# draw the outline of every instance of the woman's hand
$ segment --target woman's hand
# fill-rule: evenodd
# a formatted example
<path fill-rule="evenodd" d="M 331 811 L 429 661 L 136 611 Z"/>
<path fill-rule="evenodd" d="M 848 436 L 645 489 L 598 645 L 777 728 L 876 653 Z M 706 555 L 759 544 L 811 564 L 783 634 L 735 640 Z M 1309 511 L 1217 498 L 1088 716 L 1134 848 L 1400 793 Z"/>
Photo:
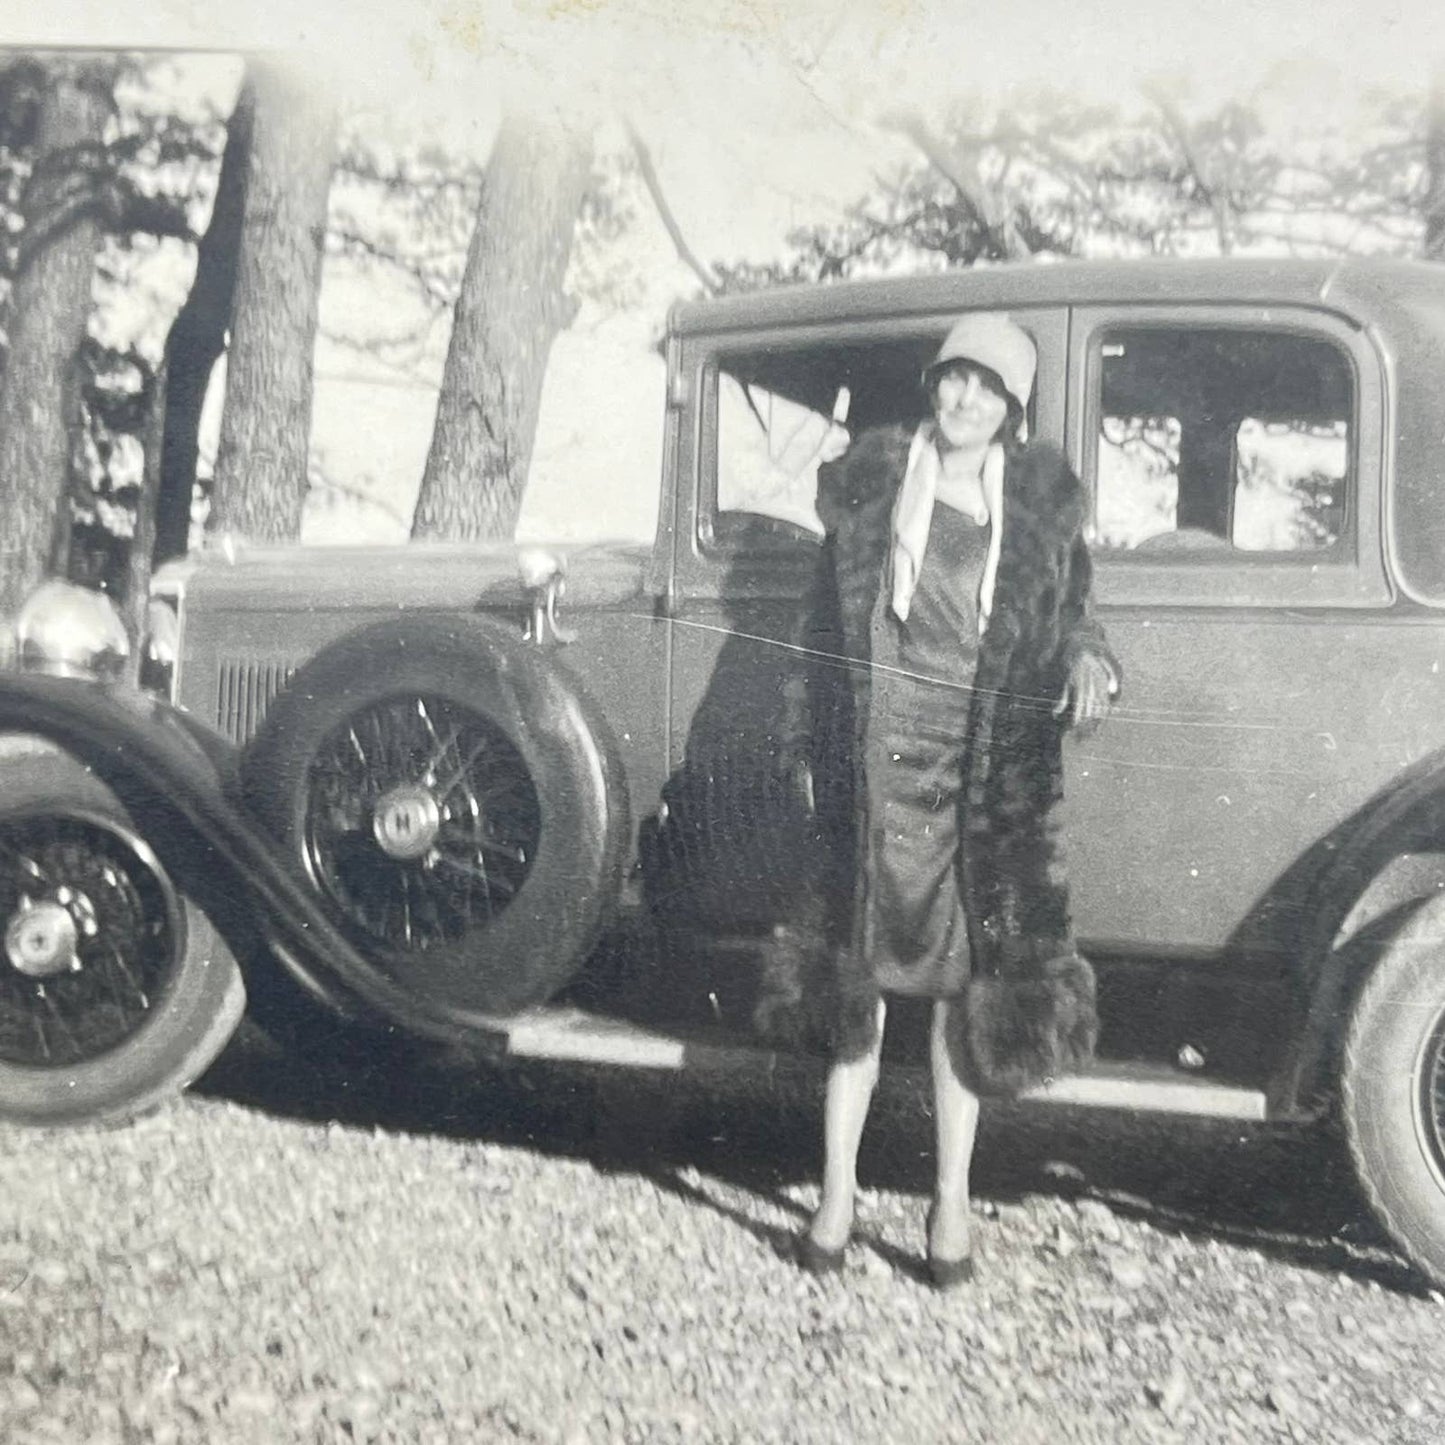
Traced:
<path fill-rule="evenodd" d="M 847 452 L 852 439 L 849 429 L 836 421 L 830 423 L 817 449 L 818 460 L 820 464 L 826 464 L 837 460 Z"/>
<path fill-rule="evenodd" d="M 1090 650 L 1083 650 L 1078 655 L 1072 667 L 1069 680 L 1052 712 L 1055 717 L 1068 717 L 1068 725 L 1082 737 L 1087 737 L 1107 718 L 1112 706 L 1112 700 L 1118 691 L 1118 681 L 1112 669 L 1098 654 Z"/>

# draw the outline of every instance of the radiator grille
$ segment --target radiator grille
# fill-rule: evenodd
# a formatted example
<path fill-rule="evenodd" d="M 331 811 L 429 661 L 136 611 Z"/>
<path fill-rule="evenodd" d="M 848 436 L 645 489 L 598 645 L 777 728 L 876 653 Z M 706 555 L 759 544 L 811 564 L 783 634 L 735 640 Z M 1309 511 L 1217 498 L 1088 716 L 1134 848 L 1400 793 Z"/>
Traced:
<path fill-rule="evenodd" d="M 259 726 L 270 703 L 285 686 L 296 670 L 293 666 L 281 662 L 250 659 L 233 659 L 221 663 L 218 679 L 216 702 L 216 721 L 220 730 L 238 744 L 250 738 Z"/>

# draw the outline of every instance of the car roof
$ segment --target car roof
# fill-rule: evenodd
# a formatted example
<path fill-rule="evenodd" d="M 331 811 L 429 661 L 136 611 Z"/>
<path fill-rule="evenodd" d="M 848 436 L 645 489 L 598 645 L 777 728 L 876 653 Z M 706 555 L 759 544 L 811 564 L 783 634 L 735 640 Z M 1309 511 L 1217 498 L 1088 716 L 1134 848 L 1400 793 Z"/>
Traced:
<path fill-rule="evenodd" d="M 1423 262 L 1366 259 L 1232 258 L 1197 259 L 1142 258 L 1125 260 L 1012 262 L 908 277 L 789 285 L 733 296 L 677 304 L 668 316 L 671 333 L 684 336 L 984 308 L 1151 303 L 1325 304 L 1342 315 L 1362 320 L 1374 311 L 1376 296 L 1423 292 L 1445 298 L 1445 269 Z"/>

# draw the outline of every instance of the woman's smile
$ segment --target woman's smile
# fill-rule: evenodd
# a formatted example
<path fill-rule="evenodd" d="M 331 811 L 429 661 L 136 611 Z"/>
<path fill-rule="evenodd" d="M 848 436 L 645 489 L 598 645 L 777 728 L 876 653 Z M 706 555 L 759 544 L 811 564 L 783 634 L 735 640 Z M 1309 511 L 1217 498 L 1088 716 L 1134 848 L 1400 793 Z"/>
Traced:
<path fill-rule="evenodd" d="M 953 448 L 985 446 L 993 440 L 1008 414 L 1007 402 L 974 370 L 945 373 L 937 382 L 934 401 L 936 418 L 944 440 Z"/>

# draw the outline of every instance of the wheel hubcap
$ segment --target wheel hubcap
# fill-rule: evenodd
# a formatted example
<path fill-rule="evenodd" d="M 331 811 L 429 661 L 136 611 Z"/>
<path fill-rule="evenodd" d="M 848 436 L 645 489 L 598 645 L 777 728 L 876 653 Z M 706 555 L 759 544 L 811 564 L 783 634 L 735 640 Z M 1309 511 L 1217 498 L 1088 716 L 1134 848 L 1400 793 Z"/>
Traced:
<path fill-rule="evenodd" d="M 72 906 L 80 905 L 74 914 L 66 903 L 55 898 L 34 902 L 24 901 L 10 919 L 5 935 L 6 954 L 12 966 L 27 977 L 41 979 L 80 970 L 81 964 L 77 950 L 81 934 L 77 913 L 86 917 L 94 932 L 94 912 L 83 895 L 72 894 Z"/>
<path fill-rule="evenodd" d="M 508 908 L 528 878 L 541 838 L 541 807 L 528 765 L 505 731 L 482 711 L 446 696 L 404 693 L 363 706 L 340 723 L 322 740 L 308 767 L 302 858 L 313 881 L 358 941 L 409 957 L 474 938 Z"/>
<path fill-rule="evenodd" d="M 420 858 L 431 850 L 436 841 L 442 821 L 441 807 L 435 797 L 424 786 L 405 785 L 389 790 L 379 801 L 374 812 L 373 831 L 377 843 L 390 858 L 405 860 Z"/>

